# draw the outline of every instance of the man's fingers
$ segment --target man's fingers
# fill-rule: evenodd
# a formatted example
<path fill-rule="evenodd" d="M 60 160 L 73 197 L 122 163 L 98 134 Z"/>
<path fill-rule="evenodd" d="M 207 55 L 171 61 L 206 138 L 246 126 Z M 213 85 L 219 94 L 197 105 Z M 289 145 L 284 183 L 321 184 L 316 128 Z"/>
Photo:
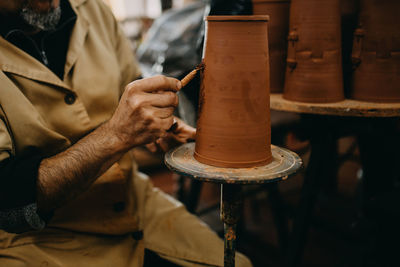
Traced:
<path fill-rule="evenodd" d="M 178 96 L 173 92 L 146 93 L 141 92 L 143 93 L 140 93 L 128 96 L 128 103 L 129 101 L 131 107 L 135 109 L 138 108 L 154 108 L 152 107 L 159 108 L 175 108 L 178 104 Z"/>
<path fill-rule="evenodd" d="M 172 116 L 173 116 L 174 110 L 174 108 L 172 107 L 166 108 L 162 108 L 152 107 L 152 116 L 157 118 L 164 119 L 168 118 Z"/>
<path fill-rule="evenodd" d="M 162 151 L 167 152 L 169 149 L 169 145 L 167 141 L 166 142 L 165 138 L 158 138 L 160 139 L 156 140 L 157 145 L 158 144 Z"/>
<path fill-rule="evenodd" d="M 181 88 L 181 82 L 178 80 L 174 78 L 159 75 L 149 78 L 148 78 L 137 80 L 133 82 L 128 85 L 130 87 L 134 87 L 135 89 L 136 90 L 145 92 L 149 92 L 170 91 L 179 91 Z"/>
<path fill-rule="evenodd" d="M 151 142 L 153 143 L 146 144 L 147 149 L 151 152 L 153 153 L 157 152 L 158 148 L 155 142 Z"/>
<path fill-rule="evenodd" d="M 157 92 L 159 93 L 155 93 L 147 94 L 148 99 L 149 99 L 152 106 L 157 107 L 163 108 L 164 107 L 175 107 L 177 106 L 179 102 L 177 94 L 173 92 Z"/>
<path fill-rule="evenodd" d="M 166 133 L 167 130 L 170 129 L 174 121 L 172 116 L 169 117 L 164 119 L 159 119 L 160 125 L 161 126 L 160 129 L 162 129 L 163 133 Z M 161 135 L 160 137 L 162 137 Z"/>

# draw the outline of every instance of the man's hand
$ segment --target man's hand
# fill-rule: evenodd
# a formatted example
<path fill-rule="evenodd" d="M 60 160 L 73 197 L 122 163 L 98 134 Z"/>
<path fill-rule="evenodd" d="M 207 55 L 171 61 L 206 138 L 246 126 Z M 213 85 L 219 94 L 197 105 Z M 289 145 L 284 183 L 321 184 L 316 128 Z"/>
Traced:
<path fill-rule="evenodd" d="M 133 147 L 150 143 L 155 141 L 163 135 L 172 125 L 174 121 L 173 116 L 174 110 L 178 103 L 178 99 L 176 92 L 181 88 L 181 84 L 179 80 L 172 78 L 168 78 L 164 76 L 156 76 L 154 77 L 135 81 L 127 85 L 118 107 L 113 116 L 108 123 L 109 128 L 119 139 L 122 150 L 128 150 Z"/>
<path fill-rule="evenodd" d="M 37 200 L 39 211 L 45 214 L 63 205 L 83 192 L 103 173 L 127 151 L 137 145 L 143 145 L 157 140 L 170 128 L 174 121 L 173 112 L 178 102 L 176 93 L 182 85 L 178 80 L 161 76 L 140 80 L 128 84 L 115 113 L 109 121 L 105 123 L 70 147 L 66 150 L 42 161 L 38 170 L 37 189 Z"/>
<path fill-rule="evenodd" d="M 188 125 L 181 120 L 175 117 L 174 119 L 175 123 L 173 127 L 170 131 L 164 133 L 164 135 L 159 138 L 154 142 L 147 145 L 146 146 L 150 151 L 154 153 L 160 151 L 166 152 L 172 148 L 187 142 L 195 139 L 196 129 Z"/>

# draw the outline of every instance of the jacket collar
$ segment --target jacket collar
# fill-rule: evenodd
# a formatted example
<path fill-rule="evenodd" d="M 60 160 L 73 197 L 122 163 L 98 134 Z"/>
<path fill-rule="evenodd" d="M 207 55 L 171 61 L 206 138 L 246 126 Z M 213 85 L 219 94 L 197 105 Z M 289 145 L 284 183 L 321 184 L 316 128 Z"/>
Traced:
<path fill-rule="evenodd" d="M 51 71 L 49 69 L 34 58 L 20 49 L 10 43 L 0 36 L 0 69 L 4 72 L 11 73 L 42 82 L 51 84 L 66 90 L 70 91 L 74 90 L 70 86 L 60 79 Z M 89 29 L 89 23 L 84 17 L 79 14 L 79 7 L 84 4 L 87 0 L 69 0 L 73 9 L 77 16 L 76 22 L 71 34 L 70 41 L 70 45 L 67 54 L 64 76 L 68 75 L 76 61 L 81 51 Z"/>
<path fill-rule="evenodd" d="M 88 0 L 69 0 L 71 4 L 71 6 L 75 7 L 76 8 L 77 8 L 86 2 Z"/>

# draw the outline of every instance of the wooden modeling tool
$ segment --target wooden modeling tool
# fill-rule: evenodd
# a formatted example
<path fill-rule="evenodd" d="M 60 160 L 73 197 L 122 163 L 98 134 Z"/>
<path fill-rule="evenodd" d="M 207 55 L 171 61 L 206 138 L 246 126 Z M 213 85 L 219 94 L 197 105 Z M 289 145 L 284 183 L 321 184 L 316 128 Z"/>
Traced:
<path fill-rule="evenodd" d="M 203 70 L 205 65 L 204 65 L 203 61 L 202 63 L 198 64 L 194 70 L 193 70 L 189 73 L 182 79 L 181 80 L 182 88 L 186 86 L 196 75 L 199 70 Z"/>
<path fill-rule="evenodd" d="M 194 79 L 194 78 L 198 72 L 199 71 L 203 70 L 205 66 L 203 62 L 199 64 L 198 64 L 195 69 L 188 73 L 185 77 L 180 80 L 182 85 L 181 89 L 187 85 L 190 81 Z M 178 125 L 177 124 L 179 123 L 177 123 L 174 118 L 174 121 L 172 125 L 167 131 L 168 132 L 174 132 L 176 129 Z"/>

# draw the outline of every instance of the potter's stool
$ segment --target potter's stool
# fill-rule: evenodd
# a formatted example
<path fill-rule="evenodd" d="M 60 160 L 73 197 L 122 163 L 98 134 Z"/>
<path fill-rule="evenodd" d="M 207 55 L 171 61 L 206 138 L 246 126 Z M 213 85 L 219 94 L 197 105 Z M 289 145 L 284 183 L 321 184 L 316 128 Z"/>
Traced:
<path fill-rule="evenodd" d="M 347 99 L 336 103 L 303 103 L 284 99 L 281 94 L 271 94 L 270 103 L 271 109 L 302 114 L 302 121 L 300 126 L 305 133 L 306 138 L 310 140 L 311 152 L 309 163 L 306 170 L 300 201 L 294 220 L 285 259 L 285 267 L 300 266 L 308 230 L 311 220 L 313 210 L 319 194 L 327 179 L 335 179 L 337 170 L 336 145 L 338 138 L 348 135 L 356 135 L 359 143 L 361 163 L 363 170 L 363 196 L 364 212 L 368 207 L 369 199 L 378 194 L 387 191 L 390 180 L 398 171 L 396 167 L 398 155 L 397 150 L 391 145 L 390 140 L 399 140 L 395 133 L 396 121 L 400 116 L 400 103 L 373 103 Z M 376 140 L 378 135 L 380 139 Z"/>
<path fill-rule="evenodd" d="M 275 182 L 287 179 L 290 175 L 295 173 L 302 165 L 302 161 L 298 155 L 288 150 L 272 145 L 271 149 L 273 160 L 271 163 L 263 166 L 250 168 L 224 168 L 216 167 L 200 163 L 193 157 L 195 145 L 195 143 L 188 143 L 168 152 L 165 156 L 165 162 L 168 167 L 175 172 L 181 175 L 187 176 L 197 180 L 221 184 L 221 218 L 224 223 L 224 267 L 235 267 L 236 231 L 236 226 L 238 222 L 242 204 L 241 185 L 250 184 L 259 184 Z"/>

